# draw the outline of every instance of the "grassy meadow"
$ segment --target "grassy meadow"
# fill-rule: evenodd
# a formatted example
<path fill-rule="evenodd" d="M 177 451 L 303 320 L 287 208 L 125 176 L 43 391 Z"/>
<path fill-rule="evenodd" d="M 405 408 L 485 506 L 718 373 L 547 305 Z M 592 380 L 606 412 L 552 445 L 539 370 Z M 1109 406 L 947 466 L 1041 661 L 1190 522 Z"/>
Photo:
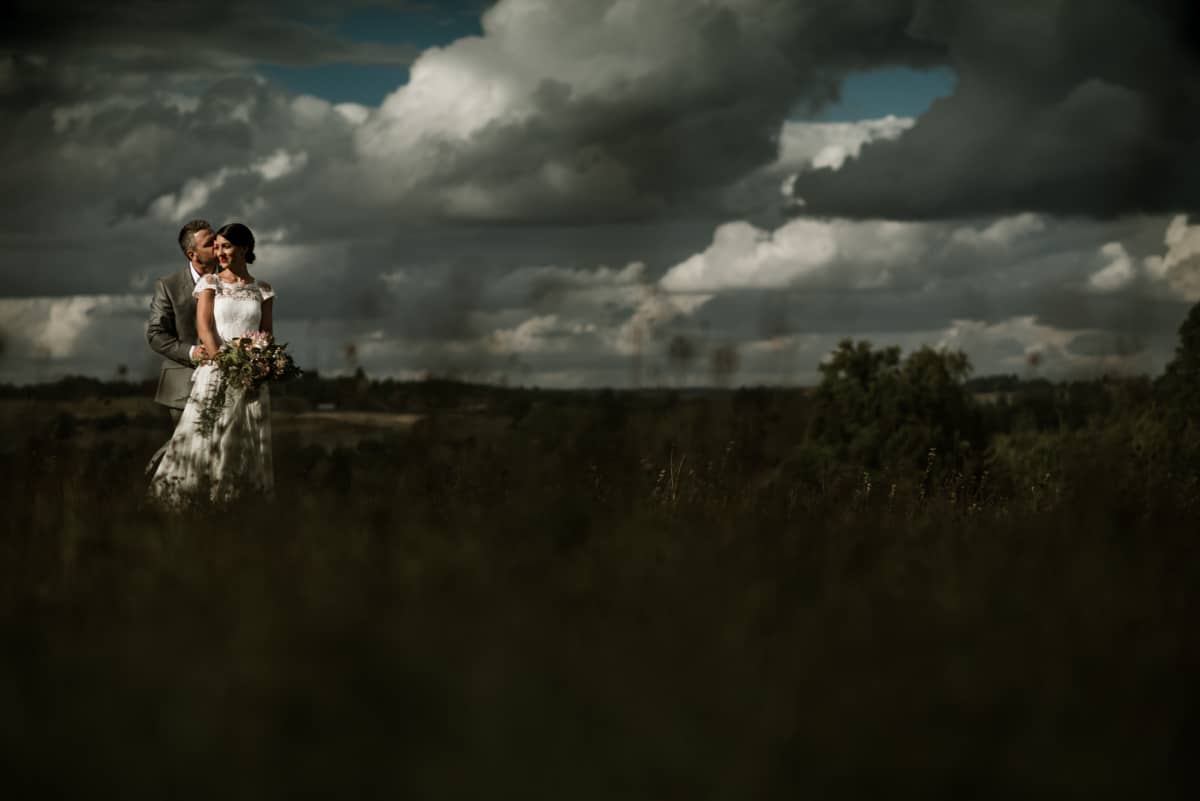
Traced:
<path fill-rule="evenodd" d="M 965 392 L 952 363 L 875 361 L 858 352 L 813 390 L 578 392 L 308 377 L 274 394 L 276 501 L 172 518 L 143 505 L 144 465 L 171 429 L 144 386 L 77 381 L 0 392 L 0 645 L 0 740 L 6 797 L 614 799 L 975 798 L 1176 798 L 1197 790 L 1190 766 L 1200 742 L 1200 494 L 1197 432 L 1141 378 L 1058 384 L 1010 381 Z"/>

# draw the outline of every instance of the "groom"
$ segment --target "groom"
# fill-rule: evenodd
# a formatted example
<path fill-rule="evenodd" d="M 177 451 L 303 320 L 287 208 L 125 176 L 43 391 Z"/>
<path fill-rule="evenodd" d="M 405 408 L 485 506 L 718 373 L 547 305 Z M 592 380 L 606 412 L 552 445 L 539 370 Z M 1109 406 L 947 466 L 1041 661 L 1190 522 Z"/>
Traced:
<path fill-rule="evenodd" d="M 188 268 L 157 280 L 146 327 L 147 340 L 151 348 L 165 358 L 160 374 L 155 401 L 167 407 L 174 422 L 178 422 L 190 394 L 193 360 L 208 356 L 198 337 L 196 322 L 196 300 L 193 294 L 194 285 L 202 275 L 217 271 L 217 262 L 214 231 L 207 221 L 198 219 L 187 223 L 179 232 L 178 242 L 189 263 Z"/>

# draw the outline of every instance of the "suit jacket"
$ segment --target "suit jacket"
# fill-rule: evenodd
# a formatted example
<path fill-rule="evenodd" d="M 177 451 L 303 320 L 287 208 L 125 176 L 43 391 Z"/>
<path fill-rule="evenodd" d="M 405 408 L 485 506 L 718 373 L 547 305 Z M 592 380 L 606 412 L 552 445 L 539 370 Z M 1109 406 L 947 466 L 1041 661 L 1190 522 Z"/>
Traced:
<path fill-rule="evenodd" d="M 190 348 L 199 342 L 196 321 L 196 300 L 193 294 L 194 285 L 189 267 L 181 271 L 160 279 L 156 283 L 146 330 L 147 341 L 154 351 L 165 357 L 154 401 L 171 408 L 183 409 L 190 392 L 193 366 L 189 356 Z"/>

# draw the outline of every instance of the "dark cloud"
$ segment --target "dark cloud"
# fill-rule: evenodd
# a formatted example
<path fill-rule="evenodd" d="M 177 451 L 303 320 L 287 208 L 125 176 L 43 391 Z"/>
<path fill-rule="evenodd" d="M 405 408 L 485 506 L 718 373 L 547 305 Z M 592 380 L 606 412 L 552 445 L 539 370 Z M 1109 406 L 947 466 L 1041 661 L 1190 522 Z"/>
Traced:
<path fill-rule="evenodd" d="M 1106 341 L 1137 342 L 1170 340 L 1191 304 L 1170 300 L 1153 301 L 1137 297 L 1122 300 L 1099 297 L 1081 300 L 1078 293 L 1057 292 L 1046 286 L 988 292 L 976 286 L 954 286 L 919 292 L 787 292 L 743 291 L 722 293 L 697 312 L 696 319 L 705 321 L 709 327 L 741 342 L 808 334 L 835 335 L 846 332 L 880 341 L 906 333 L 925 333 L 947 329 L 957 320 L 969 320 L 993 326 L 1015 317 L 1028 316 L 1037 325 L 1064 330 L 1103 330 Z"/>
<path fill-rule="evenodd" d="M 838 170 L 810 170 L 793 187 L 811 213 L 862 217 L 935 218 L 1041 210 L 1065 215 L 1184 211 L 1200 207 L 1200 66 L 1196 43 L 1196 11 L 1176 0 L 999 4 L 926 0 L 663 2 L 615 6 L 590 1 L 557 3 L 550 14 L 503 3 L 489 13 L 485 38 L 427 59 L 414 96 L 389 104 L 353 137 L 334 125 L 298 130 L 291 116 L 231 118 L 232 104 L 206 103 L 191 133 L 211 144 L 210 163 L 222 146 L 253 150 L 256 138 L 305 139 L 308 152 L 340 157 L 316 169 L 332 208 L 359 218 L 357 199 L 408 218 L 541 222 L 604 221 L 732 214 L 726 190 L 776 159 L 781 124 L 799 107 L 819 108 L 836 99 L 842 78 L 856 70 L 951 63 L 960 75 L 957 88 L 897 139 L 875 141 Z M 344 12 L 314 1 L 295 6 L 262 0 L 235 4 L 125 4 L 111 9 L 83 4 L 19 2 L 0 45 L 7 61 L 0 84 L 0 105 L 25 110 L 6 137 L 29 148 L 53 107 L 140 92 L 210 93 L 220 76 L 245 75 L 253 62 L 410 61 L 412 52 L 343 40 L 335 32 Z M 145 107 L 110 116 L 114 125 L 152 124 L 156 110 Z M 170 167 L 170 176 L 195 176 L 187 163 Z M 512 108 L 478 110 L 506 95 Z M 308 196 L 289 193 L 294 215 Z M 170 146 L 184 153 L 193 146 L 186 136 Z M 147 173 L 163 165 L 135 165 Z"/>
<path fill-rule="evenodd" d="M 385 168 L 416 175 L 393 186 L 390 203 L 407 208 L 415 201 L 432 217 L 505 221 L 603 221 L 715 215 L 729 211 L 722 193 L 734 182 L 777 159 L 781 126 L 799 105 L 817 109 L 836 99 L 841 78 L 854 70 L 886 65 L 925 66 L 945 60 L 945 47 L 907 36 L 912 4 L 909 0 L 844 3 L 828 0 L 799 4 L 762 0 L 740 3 L 667 1 L 618 4 L 577 0 L 555 4 L 552 15 L 534 3 L 499 3 L 484 21 L 485 38 L 456 45 L 417 61 L 410 84 L 387 101 L 358 137 L 365 155 Z M 440 139 L 437 149 L 421 146 L 421 132 Z"/>
<path fill-rule="evenodd" d="M 394 46 L 350 41 L 336 33 L 337 24 L 349 8 L 366 2 L 333 5 L 305 0 L 240 0 L 236 2 L 183 2 L 163 3 L 152 0 L 129 0 L 115 5 L 57 0 L 16 0 L 6 6 L 5 25 L 0 36 L 0 51 L 36 54 L 77 61 L 90 58 L 131 71 L 179 72 L 204 65 L 209 67 L 266 62 L 294 65 L 336 62 L 408 64 L 417 53 L 411 46 Z"/>
<path fill-rule="evenodd" d="M 1054 286 L 1047 286 L 1027 300 L 1027 307 L 1033 311 L 1038 321 L 1045 325 L 1065 329 L 1101 329 L 1127 338 L 1148 339 L 1154 336 L 1173 334 L 1192 304 L 1184 300 L 1168 298 L 1154 298 L 1139 294 L 1092 294 L 1073 292 Z"/>
<path fill-rule="evenodd" d="M 8 339 L 3 376 L 112 371 L 112 354 L 133 365 L 144 350 L 140 326 L 153 278 L 183 267 L 174 233 L 190 217 L 249 222 L 260 239 L 256 273 L 277 285 L 280 331 L 324 371 L 359 364 L 376 376 L 420 370 L 486 378 L 509 374 L 551 383 L 626 383 L 635 375 L 709 374 L 718 346 L 743 381 L 811 373 L 825 348 L 847 334 L 911 346 L 969 320 L 961 335 L 991 366 L 1019 356 L 1040 337 L 1061 330 L 1063 359 L 1122 356 L 1093 337 L 1065 346 L 1079 330 L 1165 352 L 1185 305 L 1155 298 L 1176 290 L 1144 269 L 1143 258 L 1162 254 L 1166 218 L 1087 219 L 1019 214 L 996 218 L 991 209 L 1097 212 L 1176 202 L 1191 165 L 1172 162 L 1188 141 L 1195 72 L 1186 25 L 1166 26 L 1167 5 L 1107 4 L 1086 21 L 1065 1 L 1051 26 L 1041 4 L 930 3 L 907 0 L 557 2 L 505 0 L 485 19 L 485 35 L 429 52 L 414 65 L 412 82 L 375 110 L 290 94 L 254 75 L 252 63 L 404 58 L 338 39 L 341 12 L 323 4 L 184 5 L 176 16 L 149 3 L 109 9 L 21 3 L 0 41 L 0 153 L 7 168 L 0 175 L 0 322 Z M 816 139 L 780 159 L 796 107 L 819 108 L 836 98 L 840 79 L 857 69 L 953 62 L 961 77 L 954 97 L 940 102 L 910 130 L 903 123 L 872 134 L 803 129 Z M 836 172 L 802 175 L 796 189 L 813 210 L 957 219 L 923 225 L 811 219 L 812 228 L 787 237 L 778 212 L 782 180 L 809 162 L 827 137 L 836 150 L 865 149 Z M 1109 262 L 1102 247 L 1121 242 L 1139 278 L 1106 295 L 1088 292 L 1088 279 Z M 701 254 L 710 260 L 710 284 L 661 281 L 668 271 Z M 725 249 L 712 247 L 721 223 L 749 219 L 759 226 Z M 1114 31 L 1167 43 L 1140 57 Z M 695 345 L 688 364 L 671 372 L 671 341 Z"/>
<path fill-rule="evenodd" d="M 1109 217 L 1128 213 L 1200 210 L 1200 46 L 1196 6 L 1174 0 L 1067 0 L 1055 3 L 999 3 L 971 0 L 964 2 L 919 3 L 910 32 L 944 46 L 960 79 L 953 95 L 939 101 L 897 140 L 873 142 L 839 171 L 815 170 L 799 175 L 794 192 L 806 201 L 805 212 L 862 217 L 933 218 L 1030 210 Z"/>
<path fill-rule="evenodd" d="M 1101 357 L 1108 356 L 1127 356 L 1141 353 L 1146 347 L 1146 343 L 1137 336 L 1123 335 L 1117 335 L 1093 332 L 1078 335 L 1066 344 L 1066 350 L 1070 353 L 1083 356 Z"/>

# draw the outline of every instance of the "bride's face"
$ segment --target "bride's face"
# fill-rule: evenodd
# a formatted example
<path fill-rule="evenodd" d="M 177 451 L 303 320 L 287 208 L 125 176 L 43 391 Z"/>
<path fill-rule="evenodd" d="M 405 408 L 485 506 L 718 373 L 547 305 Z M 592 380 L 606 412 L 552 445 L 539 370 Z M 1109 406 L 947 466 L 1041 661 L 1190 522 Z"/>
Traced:
<path fill-rule="evenodd" d="M 219 263 L 222 268 L 244 266 L 245 262 L 245 248 L 231 243 L 223 236 L 217 235 L 215 242 L 217 258 Z"/>

